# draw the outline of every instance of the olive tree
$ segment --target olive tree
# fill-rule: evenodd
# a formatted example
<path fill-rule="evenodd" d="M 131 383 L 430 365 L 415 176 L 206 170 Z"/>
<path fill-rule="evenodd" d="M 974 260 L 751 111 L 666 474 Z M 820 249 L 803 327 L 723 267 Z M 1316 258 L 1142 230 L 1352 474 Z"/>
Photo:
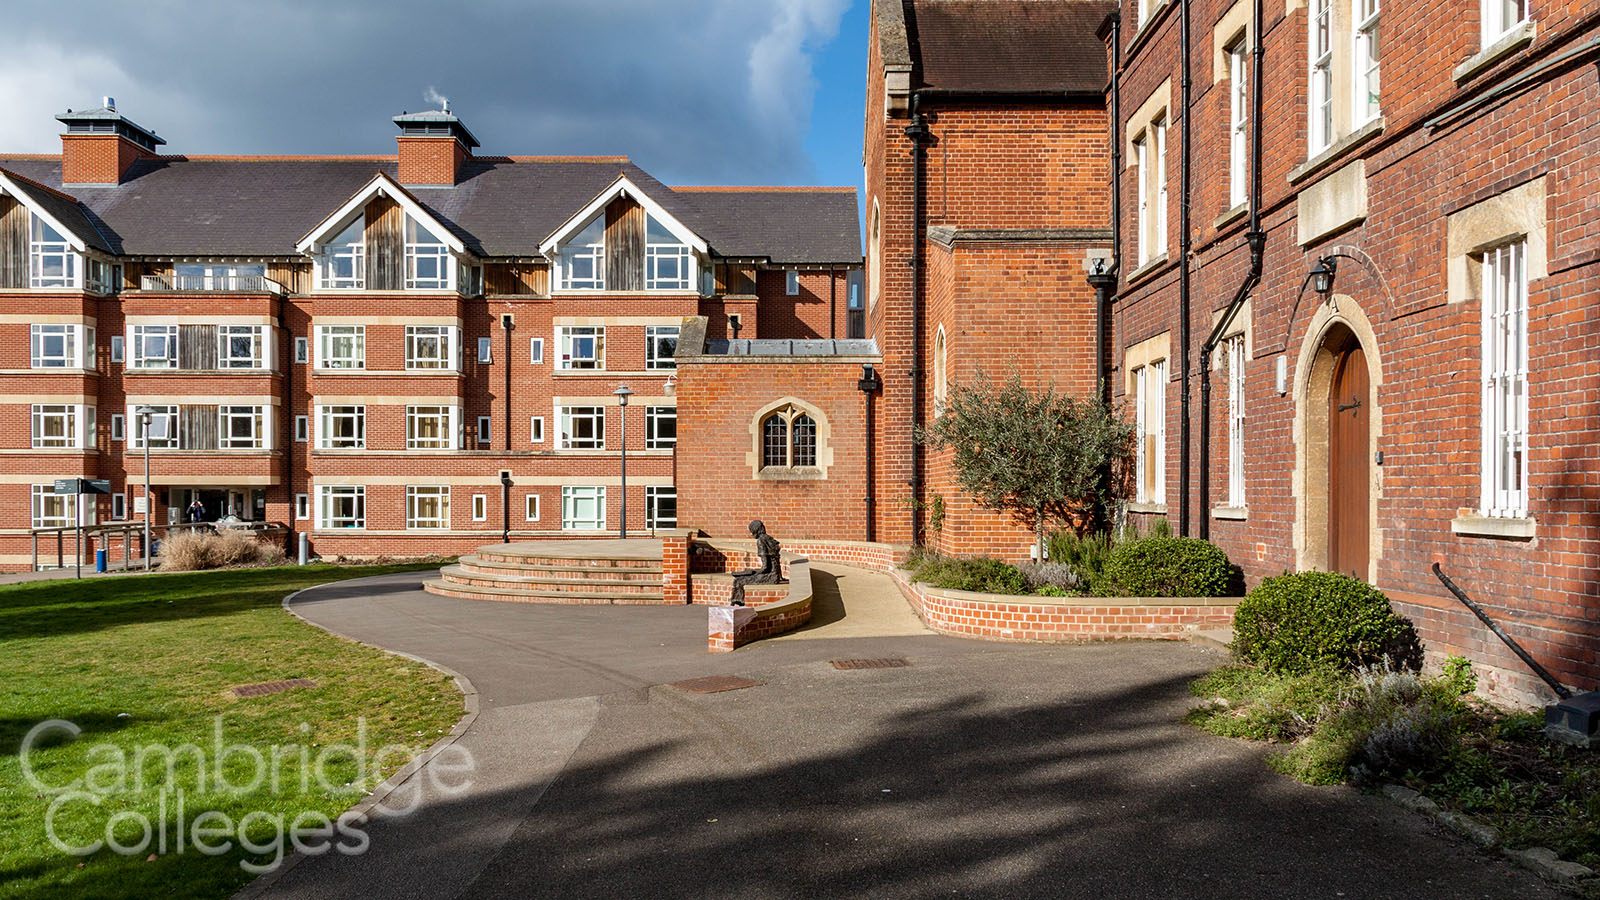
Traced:
<path fill-rule="evenodd" d="M 1081 534 L 1106 526 L 1113 504 L 1123 494 L 1134 446 L 1134 427 L 1100 400 L 1074 397 L 1049 388 L 1030 390 L 1016 374 L 1000 385 L 980 373 L 972 383 L 951 386 L 944 412 L 918 436 L 930 449 L 952 449 L 957 484 L 983 506 L 1006 514 L 1035 534 L 1042 560 L 1048 526 L 1057 522 Z"/>

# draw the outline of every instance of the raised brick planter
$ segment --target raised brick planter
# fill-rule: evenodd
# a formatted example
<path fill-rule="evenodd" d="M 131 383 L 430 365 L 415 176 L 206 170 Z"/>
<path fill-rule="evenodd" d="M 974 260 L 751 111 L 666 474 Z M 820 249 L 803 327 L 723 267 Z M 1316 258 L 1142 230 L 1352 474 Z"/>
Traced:
<path fill-rule="evenodd" d="M 792 630 L 806 624 L 811 619 L 813 598 L 809 559 L 801 558 L 785 559 L 789 580 L 788 585 L 757 588 L 746 586 L 747 602 L 751 602 L 758 590 L 766 592 L 776 588 L 787 591 L 785 599 L 759 606 L 734 607 L 725 605 L 709 606 L 708 611 L 708 652 L 729 652 L 755 640 Z M 695 585 L 708 580 L 707 575 L 696 575 Z M 732 583 L 730 577 L 726 582 L 731 590 Z"/>

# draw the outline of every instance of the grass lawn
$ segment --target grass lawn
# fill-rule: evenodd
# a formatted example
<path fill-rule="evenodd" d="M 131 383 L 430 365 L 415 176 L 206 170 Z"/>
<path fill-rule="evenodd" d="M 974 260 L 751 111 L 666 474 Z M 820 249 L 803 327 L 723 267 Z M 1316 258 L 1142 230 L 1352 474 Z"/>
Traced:
<path fill-rule="evenodd" d="M 419 753 L 448 731 L 462 714 L 462 699 L 450 679 L 425 666 L 340 639 L 297 620 L 279 608 L 285 594 L 318 583 L 434 566 L 317 566 L 38 582 L 0 588 L 0 820 L 0 898 L 226 897 L 253 877 L 239 863 L 270 861 L 277 851 L 253 853 L 241 847 L 238 824 L 252 812 L 264 813 L 246 823 L 244 840 L 262 848 L 288 823 L 305 811 L 336 817 L 410 757 L 390 755 L 382 772 L 358 764 L 353 753 L 328 758 L 328 786 L 301 783 L 298 755 L 283 758 L 280 784 L 239 790 L 216 784 L 215 728 L 220 721 L 224 744 L 253 746 L 269 758 L 274 746 L 315 756 L 335 743 L 355 744 L 365 721 L 366 761 L 385 745 L 405 745 Z M 83 729 L 81 737 L 31 752 L 27 760 L 39 781 L 55 787 L 86 777 L 98 804 L 82 798 L 61 804 L 54 819 L 56 835 L 74 847 L 105 839 L 110 821 L 113 836 L 125 846 L 139 844 L 146 820 L 169 845 L 126 856 L 105 848 L 82 858 L 57 849 L 46 836 L 46 812 L 62 795 L 42 792 L 29 781 L 19 751 L 28 730 L 45 719 L 66 719 Z M 233 824 L 229 851 L 216 856 L 174 848 L 179 831 L 191 834 L 197 815 L 214 809 Z M 231 686 L 305 678 L 316 684 L 257 697 L 236 698 Z M 163 755 L 132 764 L 137 747 L 177 748 L 189 743 L 202 751 L 179 756 L 171 781 Z M 248 783 L 254 762 L 237 752 L 222 766 L 232 784 Z M 180 823 L 173 799 L 181 789 L 186 809 Z"/>

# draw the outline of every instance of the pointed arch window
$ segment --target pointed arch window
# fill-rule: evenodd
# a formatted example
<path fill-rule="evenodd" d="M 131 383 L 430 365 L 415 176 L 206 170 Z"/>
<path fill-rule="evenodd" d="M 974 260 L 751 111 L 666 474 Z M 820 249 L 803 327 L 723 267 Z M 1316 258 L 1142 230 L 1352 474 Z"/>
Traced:
<path fill-rule="evenodd" d="M 795 405 L 787 405 L 768 414 L 762 422 L 762 468 L 812 468 L 817 466 L 817 422 L 807 413 Z"/>

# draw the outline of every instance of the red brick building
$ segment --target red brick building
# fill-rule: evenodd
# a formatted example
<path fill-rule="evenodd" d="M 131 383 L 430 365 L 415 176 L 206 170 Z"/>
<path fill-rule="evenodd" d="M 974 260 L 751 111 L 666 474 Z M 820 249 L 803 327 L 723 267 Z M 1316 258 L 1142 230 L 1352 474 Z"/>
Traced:
<path fill-rule="evenodd" d="M 1432 653 L 1466 653 L 1515 690 L 1527 680 L 1523 668 L 1434 578 L 1436 562 L 1562 679 L 1584 685 L 1600 679 L 1600 482 L 1596 303 L 1600 293 L 1600 85 L 1600 10 L 1582 0 L 1471 0 L 1444 9 L 1364 0 L 1204 1 L 1129 3 L 1106 33 L 1111 43 L 1121 217 L 1112 384 L 1141 426 L 1141 468 L 1134 517 L 1165 516 L 1181 531 L 1214 539 L 1254 582 L 1285 570 L 1330 569 L 1351 573 L 1381 587 L 1422 629 Z M 1250 233 L 1263 243 L 1253 264 Z"/>
<path fill-rule="evenodd" d="M 164 155 L 159 137 L 120 114 L 109 100 L 101 109 L 66 113 L 61 156 L 0 156 L 0 411 L 10 425 L 0 443 L 0 568 L 27 568 L 33 530 L 74 524 L 73 501 L 53 491 L 56 478 L 107 478 L 112 494 L 85 500 L 85 521 L 141 520 L 147 429 L 155 524 L 188 520 L 190 510 L 286 523 L 326 556 L 456 552 L 498 539 L 615 534 L 622 525 L 621 447 L 628 446 L 627 522 L 633 533 L 677 523 L 675 347 L 686 318 L 720 338 L 734 328 L 747 339 L 844 339 L 853 323 L 849 300 L 860 269 L 859 221 L 854 189 L 672 188 L 622 158 L 485 157 L 467 126 L 447 110 L 400 116 L 397 155 L 364 157 L 212 157 Z M 624 384 L 633 392 L 625 409 L 614 392 Z"/>

